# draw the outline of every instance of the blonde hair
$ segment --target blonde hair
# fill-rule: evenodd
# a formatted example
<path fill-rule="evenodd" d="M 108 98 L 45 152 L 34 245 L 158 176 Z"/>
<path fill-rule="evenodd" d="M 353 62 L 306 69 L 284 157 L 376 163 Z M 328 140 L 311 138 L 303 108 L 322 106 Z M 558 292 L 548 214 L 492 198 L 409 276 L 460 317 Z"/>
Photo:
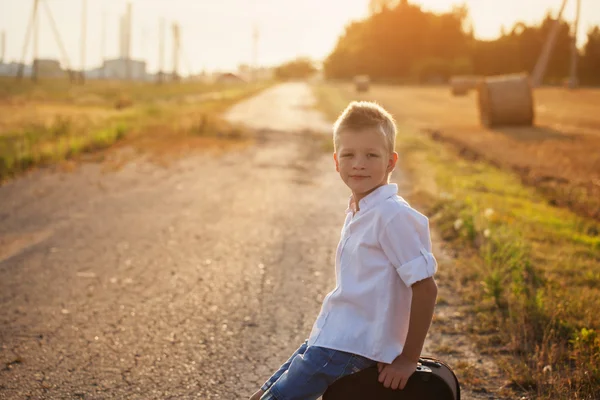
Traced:
<path fill-rule="evenodd" d="M 360 101 L 353 101 L 345 109 L 338 118 L 333 127 L 333 135 L 334 149 L 338 148 L 338 136 L 342 131 L 349 130 L 358 131 L 368 129 L 376 129 L 383 134 L 390 153 L 395 150 L 396 131 L 396 125 L 393 116 L 381 106 L 374 102 Z"/>

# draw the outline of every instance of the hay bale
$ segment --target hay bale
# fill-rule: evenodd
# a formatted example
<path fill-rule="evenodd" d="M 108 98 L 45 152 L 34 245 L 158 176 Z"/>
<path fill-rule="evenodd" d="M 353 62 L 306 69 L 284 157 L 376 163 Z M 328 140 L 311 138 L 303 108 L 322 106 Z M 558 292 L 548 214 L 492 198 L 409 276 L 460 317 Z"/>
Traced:
<path fill-rule="evenodd" d="M 455 96 L 462 96 L 467 94 L 471 90 L 477 88 L 482 78 L 478 76 L 468 75 L 457 75 L 450 78 L 451 93 Z"/>
<path fill-rule="evenodd" d="M 529 126 L 533 125 L 534 115 L 534 110 L 532 88 L 528 75 L 524 74 L 516 74 L 512 75 L 489 77 L 481 81 L 478 87 L 478 100 L 480 116 L 482 124 L 489 127 L 514 125 Z"/>
<path fill-rule="evenodd" d="M 359 75 L 354 77 L 355 90 L 358 92 L 366 92 L 369 90 L 370 82 L 370 77 L 367 75 Z"/>

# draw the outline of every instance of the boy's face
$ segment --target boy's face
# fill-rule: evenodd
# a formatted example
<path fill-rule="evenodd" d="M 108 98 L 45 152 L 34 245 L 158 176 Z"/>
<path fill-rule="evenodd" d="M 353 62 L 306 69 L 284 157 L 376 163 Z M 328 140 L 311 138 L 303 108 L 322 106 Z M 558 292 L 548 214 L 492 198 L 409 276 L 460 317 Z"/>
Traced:
<path fill-rule="evenodd" d="M 355 200 L 358 201 L 377 188 L 388 183 L 388 175 L 394 168 L 398 157 L 397 153 L 389 151 L 383 134 L 376 129 L 366 129 L 358 131 L 343 131 L 338 134 L 337 150 L 334 156 L 336 168 L 345 184 L 352 190 Z"/>

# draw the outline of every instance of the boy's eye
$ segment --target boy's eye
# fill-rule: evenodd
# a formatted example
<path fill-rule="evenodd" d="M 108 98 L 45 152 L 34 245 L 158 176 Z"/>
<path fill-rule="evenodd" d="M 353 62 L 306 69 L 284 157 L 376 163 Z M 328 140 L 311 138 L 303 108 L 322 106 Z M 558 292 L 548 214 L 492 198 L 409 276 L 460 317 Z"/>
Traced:
<path fill-rule="evenodd" d="M 348 157 L 352 155 L 351 153 L 344 153 L 346 154 L 342 154 L 341 157 Z"/>
<path fill-rule="evenodd" d="M 369 153 L 368 156 L 373 157 L 378 157 L 378 155 L 374 153 Z"/>

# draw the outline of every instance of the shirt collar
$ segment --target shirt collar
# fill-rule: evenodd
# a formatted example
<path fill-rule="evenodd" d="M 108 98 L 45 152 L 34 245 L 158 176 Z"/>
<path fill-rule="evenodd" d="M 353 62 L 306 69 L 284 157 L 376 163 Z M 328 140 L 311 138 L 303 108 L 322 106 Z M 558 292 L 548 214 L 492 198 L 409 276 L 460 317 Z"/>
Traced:
<path fill-rule="evenodd" d="M 360 211 L 365 211 L 370 208 L 383 201 L 397 194 L 398 192 L 398 187 L 396 183 L 391 183 L 379 187 L 359 201 L 359 207 Z M 353 212 L 352 205 L 353 198 L 351 194 L 348 203 L 348 207 L 346 210 L 346 214 Z"/>

